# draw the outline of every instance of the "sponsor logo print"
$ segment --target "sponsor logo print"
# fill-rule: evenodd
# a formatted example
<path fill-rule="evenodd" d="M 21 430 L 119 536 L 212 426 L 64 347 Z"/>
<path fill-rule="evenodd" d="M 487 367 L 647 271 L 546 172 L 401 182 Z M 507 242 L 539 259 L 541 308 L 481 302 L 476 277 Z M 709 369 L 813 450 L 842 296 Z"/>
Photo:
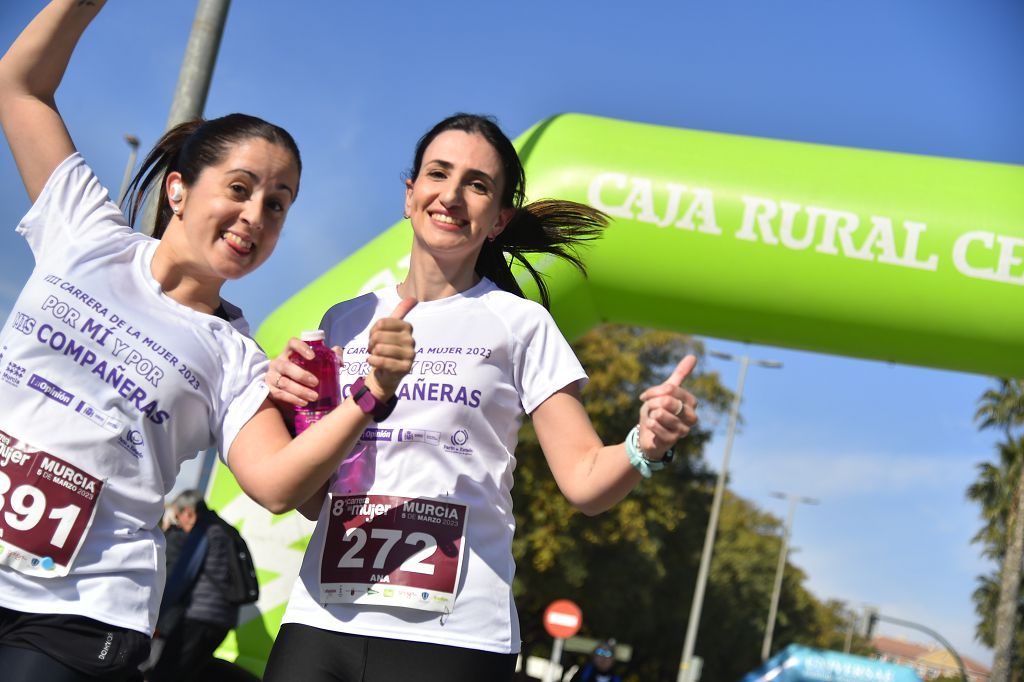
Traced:
<path fill-rule="evenodd" d="M 394 429 L 374 428 L 366 428 L 360 438 L 361 441 L 385 441 L 389 442 L 393 440 Z"/>
<path fill-rule="evenodd" d="M 440 432 L 418 429 L 404 429 L 399 431 L 398 441 L 403 442 L 418 442 L 437 446 L 440 442 Z"/>
<path fill-rule="evenodd" d="M 142 435 L 140 431 L 133 429 L 129 429 L 118 437 L 118 444 L 124 449 L 137 458 L 141 459 L 143 455 L 142 450 L 144 443 Z"/>
<path fill-rule="evenodd" d="M 77 405 L 76 410 L 80 415 L 98 425 L 113 433 L 118 433 L 122 430 L 123 426 L 122 422 L 99 411 L 99 409 L 80 400 Z"/>
<path fill-rule="evenodd" d="M 3 380 L 11 386 L 19 386 L 25 373 L 25 368 L 13 362 L 9 362 L 3 373 Z"/>
<path fill-rule="evenodd" d="M 459 428 L 453 432 L 449 438 L 451 445 L 444 444 L 443 448 L 446 452 L 465 456 L 473 454 L 473 449 L 467 446 L 469 439 L 469 432 L 464 428 Z"/>
<path fill-rule="evenodd" d="M 49 398 L 66 406 L 70 404 L 74 396 L 48 380 L 34 373 L 28 381 L 28 386 Z"/>

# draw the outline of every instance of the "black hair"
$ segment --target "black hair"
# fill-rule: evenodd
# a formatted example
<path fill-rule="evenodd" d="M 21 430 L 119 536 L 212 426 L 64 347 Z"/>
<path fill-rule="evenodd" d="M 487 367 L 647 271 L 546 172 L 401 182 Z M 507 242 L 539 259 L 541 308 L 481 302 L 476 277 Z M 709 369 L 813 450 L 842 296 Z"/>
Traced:
<path fill-rule="evenodd" d="M 186 187 L 191 186 L 205 168 L 221 162 L 232 146 L 253 138 L 259 138 L 280 146 L 292 153 L 301 176 L 302 163 L 298 147 L 292 136 L 284 129 L 257 117 L 235 113 L 208 120 L 200 118 L 182 123 L 167 131 L 148 154 L 130 184 L 122 201 L 129 207 L 128 220 L 134 226 L 146 197 L 155 187 L 159 187 L 159 206 L 152 233 L 155 238 L 161 238 L 173 214 L 166 197 L 165 178 L 169 172 L 179 172 Z"/>
<path fill-rule="evenodd" d="M 501 208 L 515 208 L 514 216 L 494 241 L 484 241 L 474 268 L 478 275 L 489 278 L 503 290 L 526 298 L 510 269 L 511 261 L 518 261 L 530 274 L 538 288 L 542 304 L 548 309 L 550 300 L 543 277 L 527 259 L 526 254 L 546 253 L 569 262 L 585 275 L 586 269 L 576 250 L 581 243 L 599 237 L 608 222 L 608 215 L 585 204 L 565 200 L 545 199 L 525 205 L 525 170 L 513 144 L 500 128 L 493 117 L 463 113 L 456 113 L 438 123 L 420 138 L 416 146 L 410 177 L 414 182 L 419 173 L 426 148 L 441 133 L 452 130 L 481 135 L 496 151 L 501 161 L 504 178 L 504 184 L 500 198 Z"/>

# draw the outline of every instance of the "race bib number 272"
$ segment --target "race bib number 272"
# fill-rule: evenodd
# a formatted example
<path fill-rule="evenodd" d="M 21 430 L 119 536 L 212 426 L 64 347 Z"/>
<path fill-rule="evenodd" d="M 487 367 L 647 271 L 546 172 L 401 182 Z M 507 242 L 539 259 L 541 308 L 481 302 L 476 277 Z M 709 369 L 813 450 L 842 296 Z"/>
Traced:
<path fill-rule="evenodd" d="M 0 430 L 0 564 L 29 575 L 46 578 L 67 575 L 92 522 L 103 481 L 54 455 L 35 449 Z"/>
<path fill-rule="evenodd" d="M 322 549 L 320 579 L 321 602 L 368 604 L 443 612 L 452 612 L 461 570 L 468 509 L 466 505 L 442 500 L 381 495 L 332 495 L 324 544 Z"/>

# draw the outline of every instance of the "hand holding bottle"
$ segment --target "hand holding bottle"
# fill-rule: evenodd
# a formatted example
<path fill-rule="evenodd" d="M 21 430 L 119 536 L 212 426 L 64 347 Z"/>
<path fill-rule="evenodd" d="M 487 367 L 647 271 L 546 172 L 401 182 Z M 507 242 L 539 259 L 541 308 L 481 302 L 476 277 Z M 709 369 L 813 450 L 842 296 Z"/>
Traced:
<path fill-rule="evenodd" d="M 366 383 L 376 398 L 387 401 L 396 391 L 400 382 L 411 369 L 415 353 L 415 342 L 412 336 L 412 325 L 403 319 L 416 304 L 416 299 L 406 298 L 401 301 L 390 316 L 378 320 L 370 330 L 367 362 L 372 368 L 366 379 Z M 320 398 L 321 379 L 297 360 L 312 361 L 315 356 L 314 349 L 305 341 L 292 337 L 282 352 L 272 360 L 266 378 L 271 398 L 281 406 L 303 407 Z M 343 348 L 335 346 L 331 349 L 340 363 L 343 356 Z"/>

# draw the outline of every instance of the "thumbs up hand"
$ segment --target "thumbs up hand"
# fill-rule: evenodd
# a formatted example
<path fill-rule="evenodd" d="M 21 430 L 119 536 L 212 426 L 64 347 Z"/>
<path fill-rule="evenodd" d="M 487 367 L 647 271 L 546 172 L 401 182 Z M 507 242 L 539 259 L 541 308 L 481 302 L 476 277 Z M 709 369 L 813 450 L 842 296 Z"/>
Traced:
<path fill-rule="evenodd" d="M 697 359 L 694 355 L 688 355 L 680 361 L 667 380 L 661 384 L 647 389 L 639 396 L 642 403 L 639 422 L 640 447 L 647 459 L 651 461 L 658 461 L 664 457 L 664 453 L 680 439 L 686 436 L 699 420 L 696 413 L 697 401 L 693 395 L 683 388 L 682 384 L 696 367 Z"/>
<path fill-rule="evenodd" d="M 412 335 L 412 325 L 404 319 L 417 303 L 416 298 L 404 298 L 389 316 L 378 320 L 371 329 L 369 337 L 367 362 L 373 368 L 366 379 L 367 386 L 378 399 L 387 400 L 395 393 L 401 381 L 411 369 L 415 353 L 415 342 Z"/>

